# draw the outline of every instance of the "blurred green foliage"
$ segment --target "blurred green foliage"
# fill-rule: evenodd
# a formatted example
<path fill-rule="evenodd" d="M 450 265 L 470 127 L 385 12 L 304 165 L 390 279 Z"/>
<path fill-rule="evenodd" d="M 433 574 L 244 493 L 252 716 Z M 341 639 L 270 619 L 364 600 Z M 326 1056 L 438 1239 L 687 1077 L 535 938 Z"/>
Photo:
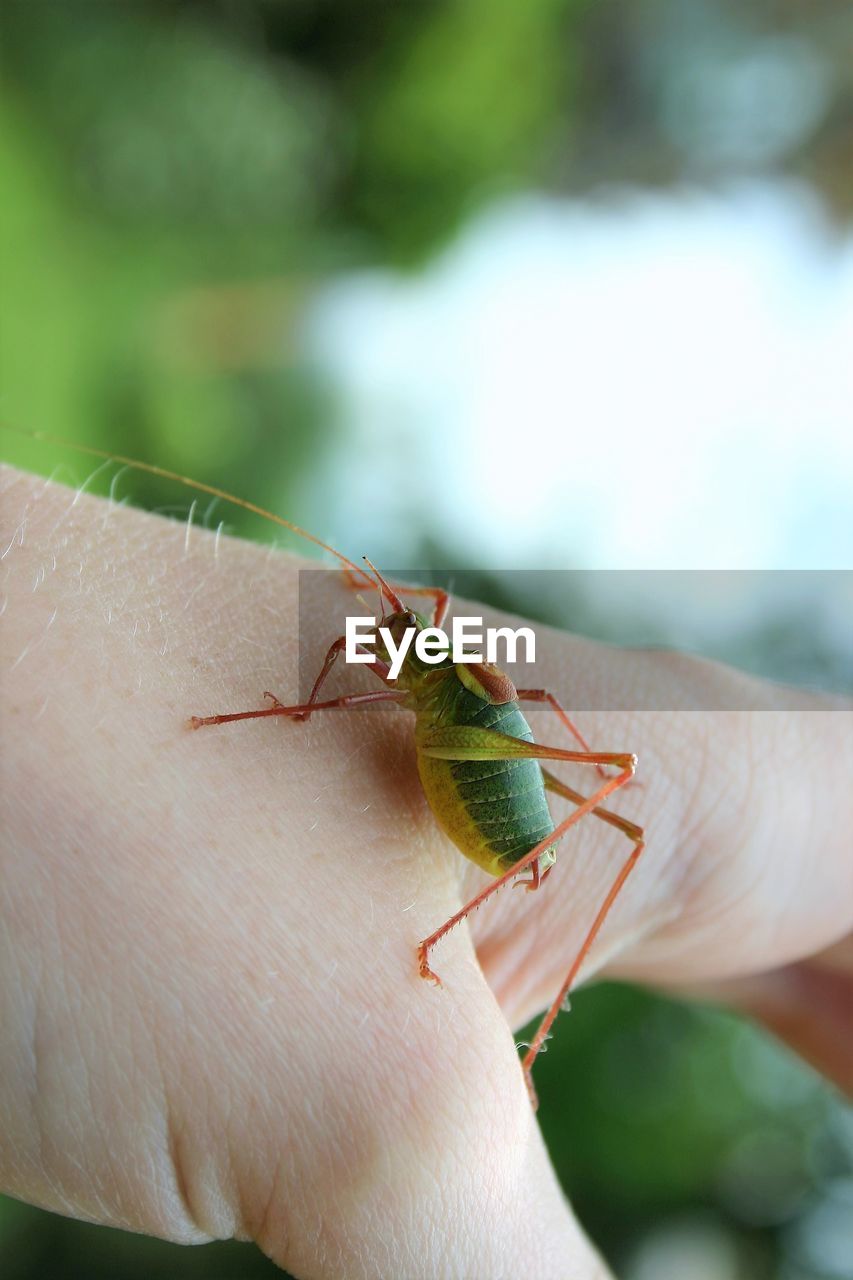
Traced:
<path fill-rule="evenodd" d="M 343 269 L 388 262 L 415 271 L 480 202 L 511 188 L 585 189 L 592 182 L 654 181 L 748 170 L 762 144 L 765 164 L 809 177 L 844 215 L 853 205 L 848 152 L 853 74 L 843 52 L 838 4 L 625 0 L 598 6 L 571 0 L 364 0 L 240 0 L 236 3 L 168 0 L 8 0 L 1 13 L 3 82 L 0 92 L 0 242 L 3 246 L 0 416 L 10 424 L 137 456 L 221 485 L 299 520 L 302 483 L 335 444 L 334 395 L 299 347 L 299 326 L 316 288 Z M 733 1239 L 744 1277 L 837 1280 L 838 1274 L 790 1254 L 791 1231 L 833 1178 L 849 1173 L 853 1143 L 839 1101 L 813 1074 L 738 1019 L 612 985 L 581 993 L 539 1071 L 542 1122 L 556 1166 L 585 1223 L 608 1256 L 622 1262 L 636 1242 L 700 1211 Z M 248 1245 L 183 1249 L 80 1224 L 0 1201 L 0 1269 L 6 1280 L 157 1274 L 237 1278 L 275 1271 Z M 750 153 L 738 151 L 739 125 L 709 134 L 701 95 L 773 49 L 794 76 L 803 51 L 822 69 L 825 103 L 788 140 L 757 134 Z M 9 459 L 79 482 L 96 469 L 77 455 L 4 436 Z M 185 493 L 136 475 L 121 485 L 148 506 L 189 505 Z"/>
<path fill-rule="evenodd" d="M 703 1213 L 718 1217 L 734 1240 L 750 1280 L 778 1275 L 780 1229 L 820 1194 L 821 1186 L 850 1169 L 850 1151 L 844 1141 L 845 1105 L 812 1071 L 741 1019 L 710 1007 L 688 1006 L 614 984 L 605 984 L 572 997 L 572 1012 L 540 1064 L 537 1079 L 545 1137 L 559 1175 L 589 1232 L 616 1267 L 627 1264 L 634 1242 L 657 1229 Z"/>
<path fill-rule="evenodd" d="M 476 197 L 532 176 L 565 87 L 560 37 L 567 20 L 566 0 L 538 0 L 528 5 L 373 4 L 357 18 L 347 4 L 205 6 L 173 4 L 13 3 L 3 13 L 4 86 L 0 94 L 1 236 L 8 247 L 2 294 L 6 322 L 0 356 L 5 421 L 147 458 L 207 480 L 227 475 L 230 488 L 298 515 L 299 475 L 330 442 L 325 390 L 294 344 L 294 324 L 311 286 L 338 268 L 373 259 L 417 260 L 455 226 Z M 10 444 L 7 453 L 44 469 L 47 453 Z M 139 499 L 157 505 L 158 487 L 141 478 Z"/>
<path fill-rule="evenodd" d="M 848 163 L 853 76 L 843 54 L 837 4 L 791 0 L 781 7 L 721 0 L 615 0 L 605 7 L 582 0 L 409 0 L 370 0 L 355 6 L 347 0 L 126 0 L 118 6 L 93 0 L 8 0 L 2 11 L 0 111 L 0 230 L 4 251 L 0 413 L 5 421 L 145 458 L 227 486 L 299 518 L 301 481 L 334 446 L 334 390 L 325 386 L 300 345 L 299 325 L 317 285 L 346 267 L 393 262 L 417 266 L 477 207 L 497 193 L 531 186 L 582 191 L 592 182 L 661 182 L 750 172 L 763 144 L 766 165 L 815 178 L 841 214 L 853 205 Z M 808 97 L 810 105 L 779 138 L 743 86 L 767 63 L 787 100 Z M 49 470 L 50 454 L 8 443 L 9 457 Z M 162 503 L 155 484 L 134 481 L 140 501 Z"/>

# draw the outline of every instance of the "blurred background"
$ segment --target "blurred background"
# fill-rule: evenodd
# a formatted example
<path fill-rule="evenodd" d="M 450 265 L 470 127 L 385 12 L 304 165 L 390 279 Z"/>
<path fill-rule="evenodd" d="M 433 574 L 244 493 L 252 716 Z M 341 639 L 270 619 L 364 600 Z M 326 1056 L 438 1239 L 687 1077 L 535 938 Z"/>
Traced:
<path fill-rule="evenodd" d="M 806 684 L 850 688 L 853 516 L 853 18 L 845 0 L 505 0 L 197 0 L 6 0 L 2 13 L 0 112 L 0 420 L 157 463 L 229 489 L 297 520 L 346 551 L 386 565 L 475 570 L 482 598 L 614 641 L 677 644 Z M 575 999 L 571 1032 L 557 1037 L 539 1071 L 542 1125 L 561 1178 L 591 1234 L 625 1280 L 849 1280 L 853 1273 L 853 1116 L 829 1087 L 766 1036 L 734 1016 L 603 983 Z M 235 1278 L 278 1273 L 248 1244 L 185 1249 L 89 1227 L 0 1201 L 0 1270 L 6 1279 L 158 1275 Z M 3 457 L 185 518 L 188 492 L 3 432 Z M 727 570 L 710 612 L 606 587 L 613 570 Z M 569 599 L 518 600 L 501 571 L 545 567 L 593 570 Z M 275 540 L 235 509 L 202 503 L 196 519 Z M 735 586 L 741 569 L 761 570 L 774 585 L 757 605 Z"/>

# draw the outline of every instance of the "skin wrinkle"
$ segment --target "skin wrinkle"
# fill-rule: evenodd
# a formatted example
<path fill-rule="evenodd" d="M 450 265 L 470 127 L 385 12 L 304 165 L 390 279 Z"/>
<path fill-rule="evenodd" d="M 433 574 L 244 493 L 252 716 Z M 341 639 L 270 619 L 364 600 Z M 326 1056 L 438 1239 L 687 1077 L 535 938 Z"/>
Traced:
<path fill-rule="evenodd" d="M 687 806 L 682 820 L 681 843 L 688 847 L 702 848 L 714 843 L 705 835 L 712 833 L 720 806 L 724 806 L 730 817 L 735 806 L 741 811 L 748 812 L 748 800 L 729 793 L 730 788 L 736 788 L 747 773 L 739 769 L 729 773 L 728 781 L 723 777 L 716 783 L 708 781 L 713 777 L 713 769 L 719 770 L 720 764 L 715 760 L 713 766 L 714 749 L 706 733 L 704 740 L 703 767 L 699 770 L 691 804 Z M 685 915 L 689 913 L 692 898 L 700 896 L 709 881 L 717 873 L 713 857 L 705 856 L 681 863 L 686 873 L 678 886 Z M 739 833 L 743 831 L 743 817 L 738 815 L 732 824 Z"/>
<path fill-rule="evenodd" d="M 740 731 L 744 738 L 747 763 L 737 774 L 741 793 L 738 798 L 736 825 L 744 849 L 761 844 L 768 856 L 763 859 L 740 859 L 740 864 L 749 867 L 749 879 L 731 888 L 731 899 L 727 905 L 724 897 L 716 911 L 720 914 L 737 899 L 760 900 L 763 895 L 759 892 L 761 881 L 769 874 L 773 876 L 778 889 L 780 872 L 771 860 L 773 851 L 784 834 L 777 829 L 775 833 L 762 839 L 757 833 L 758 815 L 763 810 L 779 814 L 785 802 L 779 793 L 785 773 L 778 758 L 784 751 L 785 739 L 769 766 L 763 752 L 755 740 L 755 721 L 750 717 L 745 717 Z M 768 802 L 766 795 L 762 801 L 759 788 L 772 787 L 777 794 Z M 713 875 L 714 861 L 709 854 L 708 863 Z M 691 885 L 687 892 L 697 892 L 697 885 Z M 690 904 L 688 895 L 687 906 L 689 912 Z"/>
<path fill-rule="evenodd" d="M 56 874 L 51 897 L 54 907 L 54 935 L 58 947 L 57 969 L 61 976 L 63 993 L 62 1006 L 65 1016 L 62 1027 L 62 1037 L 56 1047 L 61 1057 L 79 1063 L 79 1070 L 75 1075 L 74 1082 L 84 1103 L 83 1110 L 98 1125 L 102 1120 L 92 1080 L 92 1069 L 83 1040 L 81 1026 L 73 1014 L 81 1005 L 81 987 L 71 978 L 77 968 L 75 958 L 78 954 L 82 961 L 82 972 L 89 974 L 97 970 L 88 951 L 87 936 L 83 931 L 69 937 L 56 889 Z M 96 1218 L 103 1216 L 107 1203 L 101 1197 L 97 1178 L 94 1182 L 95 1200 L 86 1204 L 86 1210 Z M 74 1155 L 77 1133 L 72 1131 L 70 1149 L 64 1153 L 81 1171 L 85 1171 L 85 1164 Z M 65 1110 L 66 1098 L 56 1098 L 53 1111 Z M 50 1058 L 52 1069 L 57 1067 L 57 1052 L 52 1052 Z"/>
<path fill-rule="evenodd" d="M 282 1225 L 279 1221 L 283 1216 L 280 1210 L 283 1199 L 279 1194 L 283 1156 L 279 1155 L 270 1183 L 269 1193 L 257 1223 L 252 1222 L 248 1234 L 264 1248 L 264 1242 L 274 1240 L 276 1243 L 274 1252 L 285 1257 L 289 1251 L 285 1235 L 283 1239 Z M 274 1215 L 277 1220 L 274 1226 Z"/>
<path fill-rule="evenodd" d="M 691 778 L 684 778 L 690 797 L 681 802 L 669 859 L 660 870 L 670 881 L 674 897 L 680 908 L 678 913 L 664 929 L 664 933 L 682 928 L 689 917 L 693 900 L 699 898 L 716 873 L 716 862 L 712 852 L 689 859 L 679 856 L 684 848 L 709 846 L 713 849 L 713 842 L 705 839 L 702 831 L 711 830 L 725 788 L 708 780 L 713 777 L 715 750 L 709 728 L 698 740 L 694 734 L 692 754 L 696 761 Z M 653 845 L 653 834 L 647 829 L 647 837 Z M 741 774 L 737 773 L 732 776 L 732 786 Z M 676 723 L 683 723 L 682 717 L 676 717 Z"/>
<path fill-rule="evenodd" d="M 742 902 L 759 901 L 770 892 L 777 893 L 786 873 L 789 877 L 795 868 L 792 861 L 783 857 L 780 871 L 778 855 L 790 841 L 780 823 L 781 808 L 777 796 L 767 800 L 757 788 L 756 771 L 748 768 L 739 771 L 754 795 L 746 793 L 742 804 L 747 818 L 736 822 L 740 847 L 735 862 L 741 871 L 736 879 L 729 877 L 723 882 L 723 893 L 714 887 L 720 884 L 719 861 L 712 838 L 698 841 L 707 848 L 692 864 L 696 873 L 682 879 L 678 888 L 686 900 L 681 925 L 689 928 L 696 941 L 706 937 L 708 942 L 731 933 L 728 917 L 731 912 L 742 914 Z M 783 924 L 789 911 L 797 911 L 802 904 L 801 884 L 796 886 L 787 908 L 767 919 L 767 936 L 771 936 L 770 927 L 776 920 L 777 954 L 784 956 L 792 949 Z M 777 857 L 762 859 L 750 855 L 751 846 L 756 846 L 755 835 L 750 836 L 760 812 L 769 813 L 776 829 L 764 835 L 759 844 Z M 779 795 L 789 799 L 791 792 L 790 777 L 780 770 L 776 776 Z M 840 885 L 834 900 L 839 904 L 853 901 L 853 884 Z M 836 713 L 819 712 L 809 717 L 808 723 L 813 726 L 825 716 L 829 715 L 828 729 L 834 729 Z M 641 975 L 646 971 L 643 965 L 626 970 Z M 754 920 L 750 940 L 754 943 L 758 931 Z M 660 941 L 664 945 L 670 932 L 665 926 Z M 800 728 L 804 722 L 800 717 L 793 721 Z M 710 810 L 707 816 L 709 825 L 714 814 Z M 849 927 L 851 922 L 839 929 L 842 934 Z M 762 918 L 758 916 L 758 926 L 765 927 Z M 750 719 L 749 723 L 754 726 L 759 720 Z M 802 823 L 806 832 L 810 824 Z M 813 807 L 809 796 L 808 809 Z"/>
<path fill-rule="evenodd" d="M 236 1236 L 236 1226 L 232 1215 L 228 1214 L 227 1220 L 220 1223 L 212 1223 L 209 1209 L 203 1198 L 204 1187 L 196 1188 L 195 1180 L 190 1172 L 194 1164 L 194 1156 L 186 1154 L 185 1144 L 181 1127 L 167 1103 L 166 1149 L 171 1181 L 180 1212 L 186 1219 L 185 1240 L 194 1243 L 205 1243 L 215 1239 L 228 1239 Z"/>
<path fill-rule="evenodd" d="M 55 937 L 60 939 L 61 935 L 59 925 L 57 926 L 55 930 Z M 67 966 L 64 967 L 67 968 Z"/>
<path fill-rule="evenodd" d="M 175 1194 L 179 1208 L 192 1228 L 209 1240 L 213 1234 L 205 1231 L 202 1225 L 205 1213 L 197 1211 L 192 1191 L 192 1184 L 184 1161 L 182 1131 L 183 1127 L 169 1100 L 168 1076 L 164 1069 L 157 1036 L 152 1034 L 151 1042 L 159 1072 L 160 1088 L 165 1115 L 165 1144 Z"/>
<path fill-rule="evenodd" d="M 217 1193 L 211 1203 L 205 1175 L 206 1163 L 199 1143 L 186 1135 L 187 1126 L 178 1119 L 178 1101 L 184 1104 L 191 1095 L 197 1098 L 199 1093 L 198 1083 L 186 1087 L 180 1081 L 170 1089 L 169 1080 L 174 1073 L 168 1064 L 168 1057 L 160 1046 L 160 1034 L 155 1026 L 150 1037 L 156 1056 L 160 1079 L 160 1095 L 163 1100 L 166 1117 L 166 1149 L 172 1171 L 172 1182 L 188 1227 L 185 1237 L 193 1242 L 218 1238 L 225 1239 L 241 1234 L 241 1213 L 221 1212 L 228 1200 L 223 1188 L 223 1171 L 216 1172 Z M 225 1185 L 232 1189 L 238 1185 L 231 1162 L 226 1161 Z M 188 1030 L 193 1025 L 188 1015 L 183 1021 Z M 206 1116 L 201 1133 L 209 1129 Z M 223 1127 L 227 1133 L 230 1124 L 227 1119 Z M 194 1176 L 191 1171 L 194 1164 L 199 1166 Z M 220 1106 L 223 1100 L 220 1094 L 217 1101 Z M 180 1001 L 180 993 L 175 992 L 176 1000 Z M 225 1144 L 226 1155 L 230 1147 Z"/>

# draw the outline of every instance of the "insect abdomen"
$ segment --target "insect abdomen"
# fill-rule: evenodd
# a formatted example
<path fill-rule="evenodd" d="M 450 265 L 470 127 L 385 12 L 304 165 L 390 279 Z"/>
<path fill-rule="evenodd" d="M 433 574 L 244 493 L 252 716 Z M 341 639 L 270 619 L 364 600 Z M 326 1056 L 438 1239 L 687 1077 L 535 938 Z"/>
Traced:
<path fill-rule="evenodd" d="M 463 854 L 494 875 L 503 874 L 555 828 L 547 802 L 541 770 L 535 759 L 456 761 L 430 758 L 419 754 L 419 770 L 424 790 L 439 823 Z M 516 702 L 497 705 L 485 702 L 460 686 L 452 710 L 452 722 L 492 729 L 516 738 L 533 742 L 533 735 Z"/>

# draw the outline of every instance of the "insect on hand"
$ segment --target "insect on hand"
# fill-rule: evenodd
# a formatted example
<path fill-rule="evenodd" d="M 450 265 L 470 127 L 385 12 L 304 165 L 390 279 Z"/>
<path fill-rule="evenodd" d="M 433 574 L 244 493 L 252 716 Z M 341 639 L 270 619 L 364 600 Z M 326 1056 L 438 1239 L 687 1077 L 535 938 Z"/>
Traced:
<path fill-rule="evenodd" d="M 633 845 L 597 912 L 559 990 L 521 1061 L 533 1106 L 537 1101 L 531 1077 L 532 1066 L 610 909 L 645 847 L 642 828 L 601 806 L 604 799 L 631 780 L 638 762 L 634 754 L 593 752 L 557 699 L 545 689 L 516 689 L 508 675 L 489 662 L 454 663 L 449 655 L 439 664 L 425 664 L 411 643 L 395 680 L 390 677 L 390 657 L 378 629 L 387 628 L 396 647 L 406 630 L 440 626 L 448 611 L 449 595 L 439 587 L 399 588 L 388 583 L 371 563 L 365 571 L 310 533 L 283 518 L 214 487 L 193 481 L 166 469 L 77 444 L 74 448 L 173 480 L 243 506 L 327 550 L 342 563 L 349 588 L 379 587 L 383 614 L 367 652 L 375 655 L 370 667 L 383 683 L 383 689 L 320 700 L 320 691 L 346 643 L 343 635 L 331 645 L 306 703 L 287 706 L 268 692 L 266 708 L 190 718 L 194 729 L 261 717 L 282 716 L 305 722 L 317 712 L 393 701 L 414 712 L 418 770 L 427 800 L 438 824 L 461 852 L 495 879 L 416 947 L 420 977 L 442 985 L 431 965 L 432 951 L 442 938 L 504 885 L 528 871 L 530 877 L 516 881 L 530 891 L 538 890 L 553 870 L 559 840 L 589 814 L 621 831 Z M 548 703 L 579 750 L 536 743 L 519 703 Z M 597 770 L 598 786 L 589 797 L 569 787 L 539 762 L 548 760 L 591 765 Z M 576 808 L 556 825 L 549 810 L 547 792 L 567 798 Z M 399 592 L 433 600 L 430 618 L 411 610 Z"/>
<path fill-rule="evenodd" d="M 632 778 L 638 761 L 633 754 L 593 752 L 556 698 L 544 689 L 517 689 L 508 675 L 491 663 L 454 663 L 449 655 L 439 664 L 425 664 L 410 644 L 396 680 L 390 676 L 390 657 L 378 628 L 386 628 L 397 650 L 406 630 L 442 626 L 450 600 L 441 588 L 396 588 L 367 560 L 370 576 L 346 561 L 345 574 L 349 587 L 379 586 L 384 613 L 363 651 L 376 653 L 371 666 L 386 688 L 319 701 L 320 690 L 346 643 L 342 635 L 330 647 L 306 703 L 287 706 L 267 692 L 271 704 L 263 709 L 191 718 L 194 729 L 258 717 L 284 716 L 305 722 L 315 712 L 393 701 L 415 713 L 415 742 L 419 774 L 430 807 L 440 827 L 463 854 L 496 878 L 417 946 L 419 976 L 442 986 L 430 963 L 432 949 L 452 929 L 504 885 L 529 869 L 530 878 L 518 881 L 529 891 L 537 890 L 554 868 L 557 844 L 571 827 L 590 813 L 623 832 L 634 845 L 598 911 L 558 993 L 544 1017 L 521 1063 L 533 1106 L 537 1104 L 531 1068 L 616 897 L 645 847 L 641 828 L 600 806 L 602 801 Z M 519 705 L 523 701 L 548 703 L 581 749 L 574 750 L 537 744 Z M 589 798 L 569 787 L 540 763 L 543 759 L 595 765 L 600 785 Z M 569 799 L 577 808 L 555 826 L 547 804 L 547 790 Z M 429 619 L 411 610 L 399 593 L 433 597 L 433 610 Z M 618 771 L 609 777 L 605 765 Z"/>

